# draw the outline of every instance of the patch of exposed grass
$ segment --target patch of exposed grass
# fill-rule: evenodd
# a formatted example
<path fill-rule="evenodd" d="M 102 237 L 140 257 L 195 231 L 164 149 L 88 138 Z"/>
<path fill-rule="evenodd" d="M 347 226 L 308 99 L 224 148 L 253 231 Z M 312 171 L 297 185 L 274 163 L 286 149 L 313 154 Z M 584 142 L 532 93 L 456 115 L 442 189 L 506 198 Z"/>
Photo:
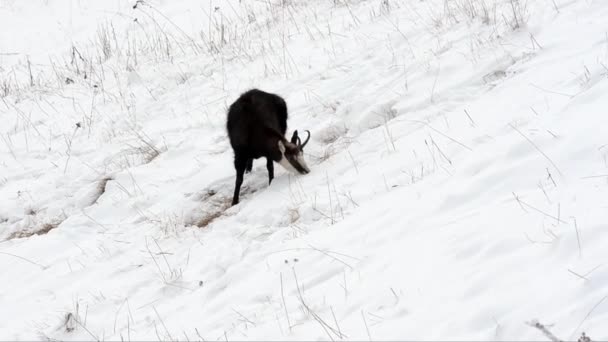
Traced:
<path fill-rule="evenodd" d="M 108 181 L 112 180 L 114 179 L 110 176 L 105 176 L 107 177 L 102 178 L 98 184 L 97 187 L 97 191 L 91 203 L 91 204 L 95 204 L 104 193 L 105 193 Z"/>
<path fill-rule="evenodd" d="M 223 210 L 217 210 L 219 211 L 209 213 L 203 216 L 199 221 L 194 224 L 199 228 L 203 228 L 207 227 L 211 222 L 223 215 Z"/>
<path fill-rule="evenodd" d="M 44 235 L 56 228 L 64 221 L 53 221 L 42 224 L 38 229 L 20 231 L 14 232 L 8 236 L 8 240 L 19 238 L 27 238 L 36 235 Z"/>

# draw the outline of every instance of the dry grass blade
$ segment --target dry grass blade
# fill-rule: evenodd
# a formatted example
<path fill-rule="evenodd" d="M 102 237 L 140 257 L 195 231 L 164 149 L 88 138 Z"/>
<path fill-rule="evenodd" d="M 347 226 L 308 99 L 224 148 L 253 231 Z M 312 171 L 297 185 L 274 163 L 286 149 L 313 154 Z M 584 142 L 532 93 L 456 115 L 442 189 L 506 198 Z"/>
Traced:
<path fill-rule="evenodd" d="M 283 280 L 282 273 L 280 275 L 281 293 L 281 294 L 283 305 L 285 312 L 289 328 L 290 332 L 292 326 L 290 320 L 289 315 L 286 304 L 284 294 L 283 284 Z"/>
<path fill-rule="evenodd" d="M 329 257 L 334 260 L 339 262 L 347 267 L 352 270 L 353 268 L 354 270 L 353 266 L 350 265 L 344 261 L 338 258 L 331 255 L 327 252 L 323 250 L 316 248 L 309 244 L 309 247 L 314 250 L 319 252 Z"/>
<path fill-rule="evenodd" d="M 518 133 L 532 145 L 542 156 L 546 158 L 557 171 L 560 175 L 560 176 L 564 176 L 560 170 L 557 166 L 536 144 L 513 125 L 509 124 L 510 127 L 512 128 Z"/>
<path fill-rule="evenodd" d="M 580 328 L 583 324 L 591 315 L 595 310 L 598 307 L 608 298 L 608 295 L 606 295 L 597 302 L 586 315 L 574 330 L 571 335 L 571 336 L 575 336 L 575 335 Z"/>
<path fill-rule="evenodd" d="M 417 123 L 422 124 L 427 127 L 434 131 L 453 142 L 470 151 L 473 151 L 473 149 L 451 137 L 436 129 L 429 124 L 423 121 L 417 120 L 413 120 L 409 119 L 407 120 L 403 120 L 405 121 Z"/>
<path fill-rule="evenodd" d="M 292 268 L 297 289 L 300 302 L 308 314 L 312 316 L 314 320 L 318 322 L 329 338 L 333 341 L 335 341 L 331 333 L 332 333 L 341 339 L 345 337 L 340 331 L 332 327 L 327 323 L 317 314 L 310 307 L 305 301 L 302 294 L 297 277 L 296 273 L 294 268 Z"/>
<path fill-rule="evenodd" d="M 372 339 L 367 322 L 363 310 L 361 310 L 361 315 L 365 326 L 369 341 L 372 341 Z"/>
<path fill-rule="evenodd" d="M 5 252 L 0 252 L 0 254 L 11 256 L 27 262 L 31 264 L 35 265 L 39 267 L 43 270 L 47 269 L 49 267 L 44 265 L 43 265 L 28 259 L 17 255 Z"/>
<path fill-rule="evenodd" d="M 527 203 L 522 200 L 514 193 L 513 194 L 515 198 L 523 209 L 527 212 L 523 206 L 525 206 L 535 211 L 544 215 L 545 216 L 553 219 L 560 223 L 564 224 L 567 223 L 558 217 L 555 216 L 547 213 Z"/>
<path fill-rule="evenodd" d="M 543 335 L 553 342 L 561 342 L 562 340 L 555 336 L 546 326 L 535 320 L 534 321 L 526 322 L 526 324 L 532 327 L 537 329 L 543 333 Z"/>
<path fill-rule="evenodd" d="M 158 312 L 154 306 L 153 305 L 153 309 L 161 323 L 163 327 L 164 328 L 167 335 L 171 341 L 175 341 L 175 340 L 171 335 L 164 322 L 160 316 Z"/>

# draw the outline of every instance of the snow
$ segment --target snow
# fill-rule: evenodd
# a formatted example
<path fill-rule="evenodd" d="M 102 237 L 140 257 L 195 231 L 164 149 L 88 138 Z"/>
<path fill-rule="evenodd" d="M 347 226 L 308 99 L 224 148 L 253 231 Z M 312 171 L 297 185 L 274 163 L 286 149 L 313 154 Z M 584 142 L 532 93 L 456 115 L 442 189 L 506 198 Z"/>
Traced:
<path fill-rule="evenodd" d="M 1 340 L 548 340 L 552 337 L 576 341 L 584 332 L 593 340 L 608 340 L 608 199 L 608 139 L 606 135 L 608 97 L 608 5 L 603 1 L 530 0 L 326 1 L 132 1 L 1 1 L 0 5 L 0 329 Z M 285 97 L 290 111 L 288 135 L 294 128 L 313 132 L 305 154 L 312 173 L 296 177 L 277 166 L 272 184 L 268 187 L 265 160 L 254 161 L 253 173 L 246 174 L 239 205 L 230 208 L 235 173 L 225 127 L 226 109 L 240 94 L 253 86 Z"/>

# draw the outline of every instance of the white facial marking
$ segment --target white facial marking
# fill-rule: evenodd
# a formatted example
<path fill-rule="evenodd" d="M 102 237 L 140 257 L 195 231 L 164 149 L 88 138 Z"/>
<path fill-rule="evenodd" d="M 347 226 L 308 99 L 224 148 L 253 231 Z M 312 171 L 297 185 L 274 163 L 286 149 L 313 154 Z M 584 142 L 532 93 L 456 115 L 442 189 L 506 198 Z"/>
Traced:
<path fill-rule="evenodd" d="M 278 146 L 281 153 L 281 160 L 277 162 L 284 168 L 291 173 L 300 174 L 300 173 L 289 161 L 285 156 L 285 152 L 286 148 L 282 141 L 278 141 Z M 300 166 L 309 174 L 310 170 L 307 165 L 303 157 L 303 152 L 299 152 L 294 161 Z"/>
<path fill-rule="evenodd" d="M 302 168 L 308 172 L 310 172 L 310 170 L 307 165 L 303 157 L 303 153 L 299 153 L 297 157 L 297 161 L 300 166 L 302 166 Z"/>
<path fill-rule="evenodd" d="M 282 155 L 282 157 L 280 161 L 278 163 L 284 168 L 288 171 L 292 173 L 298 173 L 298 171 L 292 166 L 284 155 Z"/>

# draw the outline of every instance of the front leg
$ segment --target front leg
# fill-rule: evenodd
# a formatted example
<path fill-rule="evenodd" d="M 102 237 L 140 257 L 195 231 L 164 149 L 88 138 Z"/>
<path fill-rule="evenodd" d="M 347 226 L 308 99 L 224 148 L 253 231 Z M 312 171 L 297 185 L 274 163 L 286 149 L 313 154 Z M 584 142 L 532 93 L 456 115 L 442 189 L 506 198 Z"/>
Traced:
<path fill-rule="evenodd" d="M 273 161 L 271 158 L 267 158 L 267 168 L 268 172 L 269 184 L 270 185 L 274 177 L 274 166 Z"/>
<path fill-rule="evenodd" d="M 252 170 L 253 158 L 251 158 L 247 160 L 246 169 L 245 168 L 246 173 L 250 173 Z"/>

